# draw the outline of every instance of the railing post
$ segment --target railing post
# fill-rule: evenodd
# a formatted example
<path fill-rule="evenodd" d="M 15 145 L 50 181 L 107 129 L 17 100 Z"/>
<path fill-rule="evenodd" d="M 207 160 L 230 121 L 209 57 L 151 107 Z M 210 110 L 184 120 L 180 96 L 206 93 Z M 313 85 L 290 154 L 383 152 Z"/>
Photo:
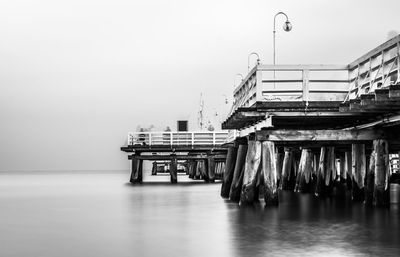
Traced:
<path fill-rule="evenodd" d="M 213 133 L 213 145 L 216 145 L 216 136 L 215 132 L 211 132 Z"/>
<path fill-rule="evenodd" d="M 194 144 L 194 132 L 192 132 L 191 135 L 191 143 L 193 147 Z"/>
<path fill-rule="evenodd" d="M 173 132 L 170 132 L 170 144 L 172 147 L 173 143 Z"/>
<path fill-rule="evenodd" d="M 152 143 L 152 134 L 153 133 L 149 132 L 149 144 L 151 147 Z"/>
<path fill-rule="evenodd" d="M 256 85 L 255 83 L 256 91 L 256 101 L 262 101 L 263 99 L 262 90 L 263 92 L 262 79 L 262 72 L 257 66 L 256 75 Z"/>
<path fill-rule="evenodd" d="M 308 102 L 309 96 L 309 70 L 302 70 L 302 78 L 303 82 L 302 89 L 303 89 L 302 96 L 304 102 Z"/>

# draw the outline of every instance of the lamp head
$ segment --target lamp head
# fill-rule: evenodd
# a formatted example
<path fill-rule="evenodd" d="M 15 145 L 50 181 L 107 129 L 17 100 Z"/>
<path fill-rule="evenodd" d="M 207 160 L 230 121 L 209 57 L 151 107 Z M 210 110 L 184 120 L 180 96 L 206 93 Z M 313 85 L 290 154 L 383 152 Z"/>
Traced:
<path fill-rule="evenodd" d="M 283 30 L 287 32 L 291 31 L 292 27 L 292 25 L 289 21 L 288 19 L 284 24 L 283 26 Z"/>

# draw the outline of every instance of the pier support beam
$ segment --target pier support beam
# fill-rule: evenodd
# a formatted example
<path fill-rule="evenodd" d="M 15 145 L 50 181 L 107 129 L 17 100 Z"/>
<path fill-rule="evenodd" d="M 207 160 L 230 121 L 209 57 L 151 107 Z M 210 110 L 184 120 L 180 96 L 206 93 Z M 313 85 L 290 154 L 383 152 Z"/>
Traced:
<path fill-rule="evenodd" d="M 132 165 L 130 181 L 132 183 L 142 183 L 143 179 L 142 168 L 143 164 L 143 160 L 136 158 L 134 157 L 136 156 L 132 156 Z"/>
<path fill-rule="evenodd" d="M 240 204 L 250 204 L 257 200 L 258 200 L 259 194 L 258 185 L 261 166 L 262 145 L 260 141 L 248 141 L 248 148 L 245 161 L 244 173 L 243 180 L 243 184 L 240 199 Z"/>
<path fill-rule="evenodd" d="M 225 171 L 223 174 L 223 178 L 220 195 L 225 198 L 228 198 L 229 196 L 230 191 L 234 175 L 235 165 L 236 165 L 237 153 L 238 149 L 234 146 L 230 146 L 228 149 L 225 167 Z"/>
<path fill-rule="evenodd" d="M 189 178 L 193 179 L 195 178 L 196 166 L 196 162 L 192 160 L 190 160 L 189 163 L 188 167 L 189 171 Z"/>
<path fill-rule="evenodd" d="M 270 141 L 263 141 L 262 144 L 262 152 L 261 163 L 262 161 L 261 170 L 261 181 L 264 188 L 264 198 L 266 206 L 271 205 L 278 205 L 279 201 L 278 200 L 278 183 L 277 156 L 275 153 L 275 144 Z"/>
<path fill-rule="evenodd" d="M 279 152 L 278 148 L 276 148 L 276 161 L 277 179 L 277 186 L 280 187 L 280 184 L 282 180 L 282 172 L 284 156 L 284 152 Z"/>
<path fill-rule="evenodd" d="M 307 193 L 312 192 L 313 188 L 314 188 L 313 183 L 312 177 L 313 167 L 312 165 L 313 161 L 313 155 L 311 151 L 311 149 L 302 149 L 301 153 L 301 157 L 298 171 L 297 176 L 295 190 L 297 192 Z"/>
<path fill-rule="evenodd" d="M 215 173 L 216 163 L 214 157 L 210 157 L 212 156 L 208 157 L 207 162 L 208 160 L 208 177 L 210 182 L 215 182 Z"/>
<path fill-rule="evenodd" d="M 317 182 L 315 195 L 323 197 L 331 195 L 333 186 L 333 181 L 336 176 L 336 167 L 335 158 L 334 147 L 321 147 L 320 159 L 317 174 Z"/>
<path fill-rule="evenodd" d="M 346 175 L 346 185 L 348 190 L 351 190 L 352 188 L 352 160 L 351 158 L 352 154 L 350 151 L 346 151 L 345 154 L 345 165 L 344 167 Z"/>
<path fill-rule="evenodd" d="M 232 182 L 229 195 L 229 200 L 239 202 L 240 198 L 241 188 L 242 190 L 243 179 L 244 169 L 246 158 L 247 151 L 248 145 L 247 147 L 247 142 L 241 142 L 239 145 L 234 170 Z"/>
<path fill-rule="evenodd" d="M 386 206 L 390 204 L 389 197 L 389 158 L 388 141 L 380 139 L 373 141 L 373 152 L 375 156 L 375 163 L 374 182 L 373 201 L 374 205 L 379 206 Z"/>
<path fill-rule="evenodd" d="M 375 156 L 376 158 L 375 150 L 373 150 L 370 156 L 368 168 L 367 166 L 366 171 L 365 183 L 364 198 L 364 203 L 368 206 L 372 206 L 373 202 L 374 189 L 375 169 Z"/>
<path fill-rule="evenodd" d="M 294 160 L 294 156 L 293 149 L 291 148 L 286 148 L 285 146 L 284 151 L 284 156 L 282 168 L 282 173 L 281 184 L 280 186 L 282 190 L 294 190 L 295 182 L 296 178 L 295 175 Z"/>
<path fill-rule="evenodd" d="M 157 175 L 157 163 L 155 160 L 152 164 L 152 173 L 151 174 L 153 175 Z"/>
<path fill-rule="evenodd" d="M 172 158 L 170 166 L 170 179 L 171 183 L 175 184 L 176 182 L 177 184 L 177 162 L 176 158 Z"/>
<path fill-rule="evenodd" d="M 364 181 L 366 173 L 366 163 L 365 148 L 365 144 L 352 144 L 352 197 L 353 201 L 363 201 L 364 199 Z"/>

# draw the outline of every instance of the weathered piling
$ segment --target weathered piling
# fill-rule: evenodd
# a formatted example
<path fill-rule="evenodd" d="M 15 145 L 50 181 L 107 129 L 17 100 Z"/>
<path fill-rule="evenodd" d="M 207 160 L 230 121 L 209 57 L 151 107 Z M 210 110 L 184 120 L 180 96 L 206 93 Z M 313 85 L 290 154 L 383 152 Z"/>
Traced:
<path fill-rule="evenodd" d="M 277 160 L 275 152 L 275 144 L 270 141 L 265 141 L 262 143 L 261 172 L 262 183 L 264 190 L 264 199 L 266 205 L 278 205 L 279 201 L 278 200 L 278 179 Z"/>
<path fill-rule="evenodd" d="M 313 170 L 312 161 L 313 163 L 313 155 L 311 151 L 311 149 L 307 149 L 303 148 L 301 152 L 301 157 L 298 171 L 297 176 L 295 190 L 297 192 L 307 193 L 312 192 L 313 186 L 312 174 Z"/>
<path fill-rule="evenodd" d="M 195 174 L 194 178 L 196 179 L 200 179 L 201 177 L 201 168 L 202 170 L 201 165 L 201 161 L 196 161 L 195 168 Z"/>
<path fill-rule="evenodd" d="M 130 180 L 131 183 L 142 183 L 143 179 L 142 168 L 143 164 L 143 160 L 138 159 L 133 157 L 132 160 L 132 168 Z"/>
<path fill-rule="evenodd" d="M 208 157 L 207 162 L 208 160 L 208 177 L 210 182 L 215 182 L 215 167 L 216 169 L 215 161 L 214 157 L 210 157 L 212 156 Z"/>
<path fill-rule="evenodd" d="M 364 199 L 364 182 L 366 171 L 366 166 L 365 145 L 363 144 L 352 144 L 352 197 L 353 201 L 363 201 Z"/>
<path fill-rule="evenodd" d="M 386 206 L 390 203 L 389 198 L 390 193 L 389 190 L 389 159 L 388 140 L 377 139 L 379 140 L 374 140 L 373 145 L 375 156 L 374 190 L 373 195 L 373 201 L 374 205 L 379 206 Z"/>
<path fill-rule="evenodd" d="M 282 173 L 281 184 L 280 186 L 282 190 L 294 190 L 295 182 L 296 181 L 294 163 L 294 156 L 293 149 L 291 148 L 286 148 L 285 146 L 284 151 L 284 156 L 282 168 Z"/>
<path fill-rule="evenodd" d="M 248 148 L 245 161 L 242 189 L 240 199 L 240 204 L 249 204 L 254 202 L 259 197 L 257 187 L 260 185 L 258 185 L 261 166 L 262 145 L 260 141 L 248 141 Z"/>
<path fill-rule="evenodd" d="M 351 158 L 352 154 L 350 151 L 346 151 L 345 154 L 345 165 L 344 167 L 346 175 L 346 185 L 348 190 L 352 190 L 352 160 Z"/>
<path fill-rule="evenodd" d="M 151 174 L 153 175 L 157 175 L 157 162 L 154 161 L 152 164 L 152 170 Z"/>
<path fill-rule="evenodd" d="M 240 195 L 242 187 L 243 181 L 243 176 L 245 163 L 246 159 L 247 149 L 248 148 L 247 143 L 243 143 L 239 144 L 235 165 L 230 191 L 229 196 L 230 201 L 234 201 L 238 202 L 240 199 Z"/>
<path fill-rule="evenodd" d="M 317 181 L 315 194 L 321 197 L 330 196 L 332 192 L 333 186 L 333 181 L 336 176 L 336 167 L 335 158 L 334 147 L 326 147 L 322 146 L 321 149 L 319 165 L 317 173 Z"/>
<path fill-rule="evenodd" d="M 225 165 L 225 172 L 223 173 L 223 177 L 220 195 L 225 198 L 229 197 L 231 186 L 233 179 L 235 167 L 237 156 L 237 151 L 238 151 L 237 147 L 231 146 L 228 149 Z"/>
<path fill-rule="evenodd" d="M 170 168 L 170 180 L 172 184 L 177 183 L 177 162 L 176 158 L 172 158 Z"/>
<path fill-rule="evenodd" d="M 372 206 L 373 202 L 374 191 L 375 163 L 376 152 L 373 150 L 370 156 L 369 163 L 369 164 L 366 171 L 365 183 L 364 196 L 364 203 L 368 206 Z"/>
<path fill-rule="evenodd" d="M 282 153 L 277 150 L 276 151 L 276 161 L 277 179 L 277 186 L 280 187 L 280 185 L 282 178 L 282 170 L 284 157 L 284 153 Z"/>
<path fill-rule="evenodd" d="M 189 161 L 189 178 L 193 179 L 195 178 L 196 168 L 196 162 L 194 161 Z"/>
<path fill-rule="evenodd" d="M 345 196 L 347 185 L 347 177 L 346 170 L 345 165 L 346 167 L 345 153 L 343 152 L 341 153 L 339 153 L 339 165 L 338 167 L 339 171 L 339 175 L 337 179 L 337 180 L 334 181 L 335 191 L 336 195 L 339 196 Z"/>

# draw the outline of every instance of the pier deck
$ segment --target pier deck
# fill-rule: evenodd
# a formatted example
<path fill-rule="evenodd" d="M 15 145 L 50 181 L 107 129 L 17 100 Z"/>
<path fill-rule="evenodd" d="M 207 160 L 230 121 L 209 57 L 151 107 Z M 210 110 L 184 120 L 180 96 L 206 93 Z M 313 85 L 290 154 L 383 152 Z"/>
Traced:
<path fill-rule="evenodd" d="M 351 188 L 353 201 L 365 201 L 367 205 L 387 206 L 389 202 L 389 180 L 396 167 L 400 148 L 400 34 L 347 65 L 256 65 L 243 80 L 234 91 L 234 103 L 231 111 L 221 128 L 236 131 L 236 140 L 230 144 L 228 148 L 238 152 L 237 158 L 230 158 L 228 153 L 226 166 L 235 166 L 234 171 L 225 173 L 221 196 L 246 204 L 257 201 L 259 186 L 263 187 L 265 202 L 268 206 L 278 204 L 277 189 L 314 193 L 321 197 L 330 196 L 335 192 L 342 192 L 347 188 Z"/>

